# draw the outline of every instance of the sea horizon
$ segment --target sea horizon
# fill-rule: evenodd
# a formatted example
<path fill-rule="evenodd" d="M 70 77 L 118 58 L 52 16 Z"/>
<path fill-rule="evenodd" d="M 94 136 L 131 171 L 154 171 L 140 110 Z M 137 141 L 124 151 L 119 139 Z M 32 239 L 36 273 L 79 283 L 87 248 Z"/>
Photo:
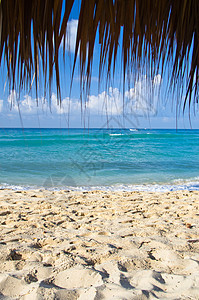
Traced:
<path fill-rule="evenodd" d="M 90 127 L 0 127 L 0 130 L 7 130 L 5 129 L 12 130 L 16 129 L 19 130 L 29 130 L 27 129 L 38 130 L 48 129 L 67 130 L 75 129 L 88 130 L 92 129 L 101 130 L 112 130 L 116 129 L 127 130 L 131 129 L 144 130 L 163 130 L 182 131 L 191 131 L 198 130 L 199 132 L 199 128 L 172 128 L 174 127 L 170 128 L 152 127 L 154 128 L 146 127 L 132 127 L 133 126 L 129 127 Z"/>

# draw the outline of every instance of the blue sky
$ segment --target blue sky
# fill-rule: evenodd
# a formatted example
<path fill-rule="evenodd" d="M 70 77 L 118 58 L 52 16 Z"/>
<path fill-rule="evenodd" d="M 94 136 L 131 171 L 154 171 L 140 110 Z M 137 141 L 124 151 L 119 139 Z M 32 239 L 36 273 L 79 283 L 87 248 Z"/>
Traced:
<path fill-rule="evenodd" d="M 0 71 L 2 79 L 0 85 L 0 127 L 22 127 L 41 128 L 52 127 L 61 128 L 70 127 L 75 128 L 84 127 L 97 128 L 109 126 L 109 127 L 162 128 L 176 128 L 176 120 L 179 128 L 199 128 L 199 115 L 198 108 L 195 106 L 195 115 L 191 107 L 191 125 L 187 108 L 184 115 L 181 108 L 181 114 L 176 117 L 176 102 L 178 94 L 166 93 L 167 81 L 169 69 L 167 69 L 163 78 L 158 73 L 151 79 L 147 78 L 145 74 L 139 77 L 136 82 L 132 82 L 131 90 L 125 89 L 124 94 L 121 85 L 121 68 L 119 58 L 118 59 L 118 65 L 114 79 L 114 83 L 105 88 L 106 76 L 102 80 L 100 92 L 98 88 L 98 69 L 99 47 L 96 42 L 91 85 L 90 95 L 85 109 L 85 103 L 80 101 L 80 79 L 78 71 L 78 62 L 74 76 L 72 92 L 69 99 L 70 81 L 75 45 L 75 39 L 78 22 L 78 14 L 80 1 L 77 1 L 72 11 L 68 28 L 69 43 L 67 44 L 66 61 L 65 67 L 61 57 L 60 60 L 61 90 L 62 96 L 62 103 L 61 108 L 57 103 L 55 79 L 52 88 L 51 106 L 49 104 L 49 97 L 44 98 L 42 83 L 39 92 L 38 106 L 35 96 L 34 84 L 31 91 L 21 91 L 20 95 L 16 90 L 10 91 L 6 79 L 6 69 L 2 66 Z M 153 85 L 153 93 L 150 91 Z M 60 58 L 62 55 L 62 51 L 60 51 Z"/>

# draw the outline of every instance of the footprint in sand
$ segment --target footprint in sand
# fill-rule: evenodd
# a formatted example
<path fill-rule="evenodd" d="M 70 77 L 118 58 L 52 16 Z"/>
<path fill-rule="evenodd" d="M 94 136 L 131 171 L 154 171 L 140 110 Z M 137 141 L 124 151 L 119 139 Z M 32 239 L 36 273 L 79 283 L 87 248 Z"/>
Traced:
<path fill-rule="evenodd" d="M 27 293 L 29 289 L 29 285 L 25 284 L 22 280 L 10 275 L 2 274 L 4 275 L 0 275 L 0 297 L 1 295 L 9 297 L 15 297 Z"/>
<path fill-rule="evenodd" d="M 199 271 L 199 265 L 197 261 L 190 259 L 184 259 L 182 258 L 176 253 L 172 250 L 168 250 L 162 249 L 160 250 L 156 250 L 151 252 L 155 260 L 163 267 L 169 267 L 172 272 L 179 274 L 183 274 L 187 275 L 192 273 L 194 271 Z"/>
<path fill-rule="evenodd" d="M 56 275 L 52 283 L 62 288 L 70 289 L 91 287 L 91 286 L 95 287 L 99 286 L 103 284 L 103 281 L 101 275 L 97 272 L 94 271 L 90 269 L 72 268 L 60 272 L 57 276 Z"/>
<path fill-rule="evenodd" d="M 137 272 L 130 281 L 131 285 L 133 285 L 137 290 L 142 290 L 143 294 L 149 298 L 151 297 L 165 299 L 163 298 L 175 299 L 179 299 L 180 295 L 195 296 L 199 294 L 199 289 L 197 286 L 197 279 L 193 277 L 193 278 L 188 277 L 180 275 L 162 273 L 150 270 L 143 270 Z M 192 299 L 198 299 L 197 297 Z"/>

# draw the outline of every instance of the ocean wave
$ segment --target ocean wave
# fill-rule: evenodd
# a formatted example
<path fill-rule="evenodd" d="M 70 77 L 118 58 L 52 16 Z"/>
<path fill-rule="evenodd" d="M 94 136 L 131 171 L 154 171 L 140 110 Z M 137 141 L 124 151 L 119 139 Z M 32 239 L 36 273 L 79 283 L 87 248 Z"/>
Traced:
<path fill-rule="evenodd" d="M 111 136 L 121 136 L 125 134 L 120 133 L 112 133 L 108 135 Z"/>
<path fill-rule="evenodd" d="M 40 189 L 40 187 L 34 185 L 30 186 L 26 186 L 20 185 L 8 184 L 4 183 L 0 185 L 0 190 L 4 190 L 7 189 L 17 191 L 23 191 L 36 189 Z M 46 189 L 47 188 L 41 187 L 42 189 Z"/>
<path fill-rule="evenodd" d="M 170 184 L 156 184 L 158 183 L 150 184 L 118 184 L 107 186 L 103 185 L 95 186 L 72 186 L 54 187 L 34 186 L 10 185 L 5 183 L 0 186 L 0 189 L 9 189 L 17 191 L 23 191 L 36 189 L 45 190 L 59 191 L 60 190 L 83 191 L 95 191 L 93 190 L 107 191 L 118 192 L 116 191 L 127 192 L 135 191 L 156 192 L 166 192 L 173 191 L 186 190 L 190 191 L 195 190 L 199 191 L 199 177 L 197 181 L 181 180 L 176 181 L 176 183 Z"/>

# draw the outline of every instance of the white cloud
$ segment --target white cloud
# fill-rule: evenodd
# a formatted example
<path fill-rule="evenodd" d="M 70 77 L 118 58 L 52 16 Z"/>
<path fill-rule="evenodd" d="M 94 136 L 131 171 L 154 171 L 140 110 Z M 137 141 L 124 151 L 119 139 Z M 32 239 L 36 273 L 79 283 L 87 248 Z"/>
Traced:
<path fill-rule="evenodd" d="M 123 99 L 123 96 L 117 88 L 109 88 L 108 93 L 105 91 L 96 96 L 93 95 L 89 96 L 89 101 L 87 105 L 88 108 L 91 113 L 97 113 L 103 115 L 105 114 L 112 115 L 130 114 L 143 116 L 144 115 L 155 115 L 157 111 L 158 97 L 157 90 L 160 85 L 162 80 L 161 75 L 157 74 L 152 81 L 145 76 L 135 82 L 134 88 L 130 89 L 131 90 L 125 92 L 125 99 Z"/>
<path fill-rule="evenodd" d="M 19 112 L 23 115 L 48 114 L 59 115 L 68 113 L 73 114 L 81 114 L 81 103 L 79 99 L 71 99 L 67 97 L 62 100 L 60 105 L 58 101 L 55 93 L 52 94 L 50 104 L 46 99 L 42 98 L 37 99 L 33 98 L 29 95 L 25 95 L 21 100 L 17 100 L 17 96 L 15 91 L 12 91 L 9 96 L 6 104 L 4 107 L 4 112 L 11 114 L 15 114 Z M 116 88 L 109 88 L 108 92 L 105 91 L 96 96 L 95 95 L 89 96 L 89 101 L 87 101 L 85 107 L 82 103 L 82 108 L 86 107 L 86 110 L 90 113 L 96 115 L 106 115 L 104 114 L 113 115 L 118 115 L 122 113 L 123 105 L 123 98 L 121 92 Z"/>
<path fill-rule="evenodd" d="M 125 93 L 125 95 L 128 100 L 126 107 L 125 105 L 126 112 L 131 112 L 138 115 L 154 115 L 157 113 L 158 97 L 157 91 L 159 86 L 160 86 L 162 80 L 160 75 L 159 74 L 155 76 L 153 80 L 149 80 L 146 76 L 143 76 L 140 80 L 136 80 L 134 88 L 131 89 Z"/>
<path fill-rule="evenodd" d="M 51 98 L 51 102 L 50 107 L 52 113 L 59 114 L 71 113 L 72 114 L 80 113 L 81 111 L 81 105 L 80 100 L 76 99 L 71 99 L 68 97 L 64 98 L 61 102 L 61 104 L 58 103 L 57 99 L 56 94 L 53 93 Z M 49 110 L 49 106 L 48 104 L 48 108 Z"/>
<path fill-rule="evenodd" d="M 112 89 L 110 86 L 108 94 L 106 91 L 105 91 L 96 96 L 93 95 L 89 96 L 89 100 L 87 106 L 87 107 L 91 113 L 95 113 L 105 115 L 103 114 L 114 115 L 118 115 L 122 113 L 123 104 L 123 100 L 122 96 L 120 92 L 117 88 Z"/>
<path fill-rule="evenodd" d="M 161 75 L 159 74 L 155 76 L 153 80 L 153 84 L 157 86 L 159 86 L 161 84 L 162 80 Z"/>
<path fill-rule="evenodd" d="M 7 101 L 6 105 L 7 103 L 6 107 L 9 109 L 13 108 L 11 109 L 15 110 L 16 99 L 17 95 L 16 97 L 16 92 L 17 91 L 13 90 L 10 92 L 10 96 L 9 94 Z"/>
<path fill-rule="evenodd" d="M 3 109 L 3 100 L 0 100 L 0 113 Z"/>
<path fill-rule="evenodd" d="M 19 111 L 24 114 L 36 114 L 38 111 L 37 101 L 30 96 L 26 94 L 22 100 L 19 100 L 15 90 L 13 90 L 8 97 L 7 102 L 5 105 L 5 112 L 10 109 L 10 113 L 15 114 L 13 113 L 18 113 Z"/>
<path fill-rule="evenodd" d="M 81 105 L 80 104 L 79 100 L 75 99 L 70 99 L 67 97 L 62 100 L 60 105 L 58 101 L 57 102 L 57 97 L 55 93 L 52 94 L 50 103 L 44 98 L 38 98 L 40 99 L 33 98 L 29 95 L 24 95 L 23 99 L 17 100 L 17 96 L 16 91 L 13 90 L 8 97 L 7 101 L 2 109 L 5 113 L 10 114 L 15 114 L 19 112 L 24 115 L 47 114 L 58 114 L 58 115 L 70 112 L 80 112 Z M 0 110 L 1 108 L 1 101 L 0 103 Z"/>
<path fill-rule="evenodd" d="M 157 110 L 158 97 L 155 93 L 155 89 L 161 84 L 161 76 L 157 75 L 151 82 L 145 77 L 135 82 L 135 87 L 125 92 L 125 100 L 118 88 L 114 88 L 110 87 L 108 91 L 104 91 L 97 95 L 90 95 L 86 104 L 86 110 L 91 115 L 106 115 L 113 116 L 125 114 L 144 115 L 155 115 Z M 57 100 L 57 95 L 53 93 L 50 102 L 43 98 L 36 99 L 31 97 L 30 95 L 26 95 L 21 99 L 17 101 L 17 96 L 15 91 L 11 91 L 7 101 L 0 100 L 0 111 L 12 115 L 19 112 L 23 115 L 50 115 L 48 114 L 57 115 L 68 114 L 75 115 L 81 115 L 81 103 L 79 99 L 71 99 L 67 97 L 62 100 L 60 105 Z M 154 88 L 154 93 L 152 98 L 152 84 Z M 84 111 L 84 103 L 82 106 Z"/>
<path fill-rule="evenodd" d="M 76 39 L 77 34 L 78 20 L 72 19 L 74 20 L 68 21 L 66 33 L 66 50 L 72 53 L 75 53 Z"/>

